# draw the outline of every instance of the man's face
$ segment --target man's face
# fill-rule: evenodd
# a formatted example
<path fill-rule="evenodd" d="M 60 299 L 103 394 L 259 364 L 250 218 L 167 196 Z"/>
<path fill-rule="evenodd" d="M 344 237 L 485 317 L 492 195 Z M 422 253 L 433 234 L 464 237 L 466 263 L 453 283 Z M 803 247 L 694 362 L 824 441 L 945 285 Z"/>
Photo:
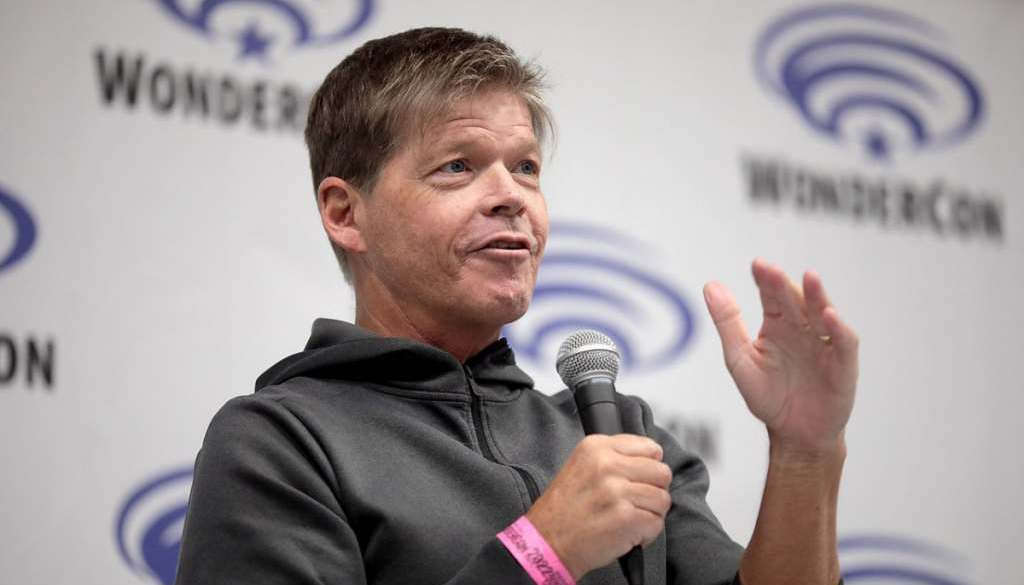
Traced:
<path fill-rule="evenodd" d="M 548 232 L 548 215 L 539 182 L 541 156 L 527 107 L 519 97 L 502 91 L 485 91 L 461 102 L 448 114 L 426 125 L 424 132 L 413 130 L 383 169 L 366 204 L 366 221 L 362 231 L 367 244 L 366 265 L 374 285 L 368 288 L 375 301 L 392 302 L 414 322 L 427 318 L 430 322 L 495 329 L 522 316 L 529 305 Z"/>

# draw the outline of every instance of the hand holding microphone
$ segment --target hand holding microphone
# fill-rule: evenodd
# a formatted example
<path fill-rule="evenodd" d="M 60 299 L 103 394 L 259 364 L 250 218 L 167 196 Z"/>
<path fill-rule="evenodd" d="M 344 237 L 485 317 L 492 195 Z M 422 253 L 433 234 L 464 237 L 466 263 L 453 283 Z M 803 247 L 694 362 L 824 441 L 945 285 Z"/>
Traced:
<path fill-rule="evenodd" d="M 672 477 L 671 469 L 662 462 L 662 448 L 654 441 L 645 437 L 623 434 L 614 392 L 614 382 L 618 368 L 618 354 L 609 337 L 594 331 L 581 331 L 571 336 L 562 344 L 557 362 L 559 373 L 574 394 L 586 437 L 574 450 L 564 466 L 526 515 L 559 556 L 575 579 L 618 558 L 630 585 L 642 585 L 642 546 L 654 540 L 664 528 L 664 519 L 672 503 L 668 490 Z"/>

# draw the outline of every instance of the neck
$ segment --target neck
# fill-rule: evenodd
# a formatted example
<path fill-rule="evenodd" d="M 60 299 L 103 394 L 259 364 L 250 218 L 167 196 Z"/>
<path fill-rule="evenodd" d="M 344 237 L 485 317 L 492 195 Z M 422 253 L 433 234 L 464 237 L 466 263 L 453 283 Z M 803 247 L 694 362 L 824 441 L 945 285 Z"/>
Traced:
<path fill-rule="evenodd" d="M 500 337 L 500 326 L 493 326 L 453 322 L 404 306 L 388 296 L 384 301 L 366 301 L 366 296 L 357 294 L 355 325 L 384 336 L 411 339 L 450 352 L 461 364 Z"/>

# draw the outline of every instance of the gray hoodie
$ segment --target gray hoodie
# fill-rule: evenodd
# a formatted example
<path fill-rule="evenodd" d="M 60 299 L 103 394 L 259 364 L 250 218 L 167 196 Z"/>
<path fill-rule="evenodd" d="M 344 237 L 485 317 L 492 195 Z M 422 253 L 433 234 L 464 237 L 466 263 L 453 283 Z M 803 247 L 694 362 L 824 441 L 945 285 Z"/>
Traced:
<path fill-rule="evenodd" d="M 384 338 L 345 322 L 317 319 L 305 350 L 282 360 L 257 379 L 256 393 L 231 400 L 213 418 L 197 459 L 177 576 L 178 585 L 237 584 L 341 585 L 474 584 L 534 585 L 495 535 L 527 511 L 555 475 L 583 435 L 569 391 L 550 397 L 533 389 L 532 379 L 516 366 L 513 353 L 501 339 L 463 364 L 442 350 L 406 339 Z M 647 585 L 725 585 L 733 582 L 743 550 L 724 533 L 705 501 L 709 480 L 703 463 L 652 422 L 649 408 L 640 399 L 622 396 L 620 404 L 625 431 L 650 436 L 663 445 L 666 463 L 674 469 L 673 502 L 663 534 L 644 551 Z M 581 585 L 625 584 L 619 565 L 613 564 L 581 577 Z"/>

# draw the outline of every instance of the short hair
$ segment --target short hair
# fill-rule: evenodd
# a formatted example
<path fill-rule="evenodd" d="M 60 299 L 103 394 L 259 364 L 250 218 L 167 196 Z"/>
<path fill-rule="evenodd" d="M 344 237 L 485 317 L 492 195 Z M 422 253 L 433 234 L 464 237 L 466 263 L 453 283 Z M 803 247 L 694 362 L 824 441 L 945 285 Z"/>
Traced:
<path fill-rule="evenodd" d="M 535 63 L 521 61 L 511 48 L 493 36 L 485 36 L 453 28 L 418 28 L 367 42 L 339 63 L 327 76 L 311 100 L 305 131 L 315 191 L 326 177 L 336 176 L 352 184 L 367 194 L 371 193 L 381 170 L 414 129 L 424 129 L 430 121 L 450 110 L 455 104 L 481 90 L 506 90 L 520 97 L 529 111 L 535 136 L 540 144 L 553 132 L 552 115 L 542 100 L 543 72 Z M 346 279 L 351 280 L 343 248 L 331 243 Z"/>

